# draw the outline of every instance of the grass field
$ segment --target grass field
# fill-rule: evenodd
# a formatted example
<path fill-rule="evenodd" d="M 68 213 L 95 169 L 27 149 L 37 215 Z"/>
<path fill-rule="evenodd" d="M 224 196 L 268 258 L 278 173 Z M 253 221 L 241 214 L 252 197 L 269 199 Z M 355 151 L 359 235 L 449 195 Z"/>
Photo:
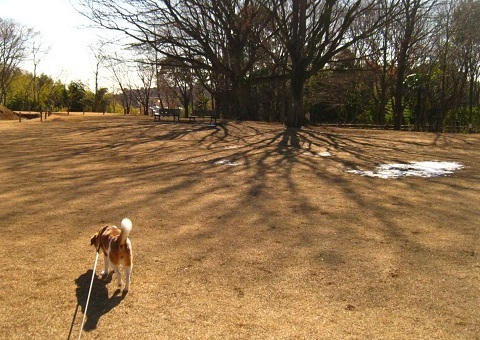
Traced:
<path fill-rule="evenodd" d="M 0 339 L 77 339 L 96 252 L 90 245 L 90 237 L 103 225 L 119 224 L 124 216 L 134 221 L 130 236 L 135 254 L 131 290 L 125 297 L 116 290 L 116 280 L 95 278 L 83 338 L 180 339 L 480 339 L 480 212 L 480 136 L 381 131 L 331 129 L 310 127 L 297 131 L 284 129 L 281 125 L 253 122 L 225 122 L 215 127 L 201 124 L 154 122 L 152 117 L 54 114 L 45 121 L 0 122 L 0 268 Z M 354 169 L 372 170 L 378 164 L 414 161 L 443 161 L 463 163 L 464 167 L 448 177 L 387 179 L 363 177 L 346 171 Z"/>

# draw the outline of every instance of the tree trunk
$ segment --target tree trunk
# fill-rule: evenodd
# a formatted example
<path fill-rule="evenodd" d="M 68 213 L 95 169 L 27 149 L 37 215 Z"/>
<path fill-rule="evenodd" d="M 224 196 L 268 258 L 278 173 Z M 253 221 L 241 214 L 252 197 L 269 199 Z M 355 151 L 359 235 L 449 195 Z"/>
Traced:
<path fill-rule="evenodd" d="M 387 83 L 388 61 L 388 57 L 387 55 L 388 51 L 388 47 L 387 43 L 388 39 L 388 26 L 387 26 L 383 36 L 382 57 L 382 66 L 380 78 L 379 93 L 379 99 L 376 117 L 376 123 L 379 124 L 384 125 L 386 120 L 386 116 L 387 94 Z"/>
<path fill-rule="evenodd" d="M 250 87 L 247 81 L 243 79 L 238 79 L 233 82 L 233 93 L 234 97 L 233 99 L 236 104 L 234 108 L 233 108 L 235 112 L 237 117 L 241 120 L 249 120 L 254 118 L 251 113 L 251 107 L 252 105 L 250 93 Z"/>
<path fill-rule="evenodd" d="M 386 112 L 387 98 L 387 88 L 386 79 L 385 75 L 382 75 L 382 78 L 378 89 L 379 95 L 378 101 L 376 109 L 375 122 L 377 124 L 384 125 L 385 123 Z"/>
<path fill-rule="evenodd" d="M 394 129 L 396 130 L 400 130 L 403 122 L 403 109 L 404 111 L 403 104 L 403 84 L 399 85 L 397 81 L 397 87 L 395 91 L 394 97 L 393 110 L 393 117 Z"/>
<path fill-rule="evenodd" d="M 292 104 L 291 108 L 287 114 L 285 125 L 291 128 L 300 128 L 305 122 L 304 99 L 304 95 L 305 77 L 304 73 L 301 69 L 297 69 L 292 71 L 291 86 L 291 90 Z"/>
<path fill-rule="evenodd" d="M 424 4 L 421 0 L 406 0 L 403 2 L 404 20 L 404 31 L 402 34 L 398 52 L 397 71 L 395 83 L 393 112 L 394 118 L 394 128 L 399 131 L 403 122 L 404 107 L 403 103 L 405 75 L 407 71 L 409 52 L 414 40 L 415 30 L 417 23 L 417 13 Z"/>
<path fill-rule="evenodd" d="M 288 45 L 291 59 L 291 84 L 292 108 L 287 114 L 285 125 L 288 127 L 295 128 L 299 128 L 305 123 L 304 110 L 304 102 L 303 97 L 306 78 L 306 68 L 304 64 L 304 48 L 306 36 L 306 17 L 307 1 L 303 0 L 294 0 L 292 3 L 292 8 L 291 39 Z"/>
<path fill-rule="evenodd" d="M 393 96 L 394 100 L 393 106 L 393 110 L 394 130 L 400 130 L 403 123 L 404 107 L 403 103 L 404 91 L 404 83 L 405 75 L 407 67 L 407 55 L 410 42 L 410 36 L 407 32 L 406 36 L 402 42 L 398 56 L 397 67 L 397 72 L 395 82 L 395 87 Z"/>

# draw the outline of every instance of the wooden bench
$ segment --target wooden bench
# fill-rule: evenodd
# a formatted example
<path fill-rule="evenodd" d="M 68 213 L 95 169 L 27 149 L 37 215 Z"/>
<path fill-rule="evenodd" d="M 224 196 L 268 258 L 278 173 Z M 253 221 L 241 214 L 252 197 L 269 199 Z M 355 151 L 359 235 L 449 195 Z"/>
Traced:
<path fill-rule="evenodd" d="M 219 119 L 219 113 L 214 110 L 193 110 L 192 116 L 191 114 L 189 117 L 191 123 L 192 119 L 194 123 L 195 122 L 197 118 L 203 118 L 201 119 L 210 118 L 210 125 L 213 121 L 216 124 L 218 117 Z"/>
<path fill-rule="evenodd" d="M 162 120 L 159 118 L 162 116 L 168 117 L 169 116 L 173 117 L 174 122 L 175 120 L 175 116 L 178 122 L 179 121 L 180 115 L 180 109 L 165 109 L 159 108 L 161 109 L 153 110 L 154 121 L 158 121 Z"/>

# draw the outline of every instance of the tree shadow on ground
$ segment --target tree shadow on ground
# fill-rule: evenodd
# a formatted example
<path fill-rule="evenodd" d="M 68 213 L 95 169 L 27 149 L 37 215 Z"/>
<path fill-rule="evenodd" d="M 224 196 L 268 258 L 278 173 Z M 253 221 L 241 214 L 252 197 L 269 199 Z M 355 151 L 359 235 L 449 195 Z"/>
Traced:
<path fill-rule="evenodd" d="M 108 289 L 107 284 L 111 281 L 113 273 L 110 273 L 107 277 L 103 279 L 95 274 L 93 282 L 92 289 L 87 311 L 86 320 L 82 330 L 87 331 L 91 331 L 97 328 L 97 325 L 101 317 L 109 312 L 114 308 L 119 305 L 126 295 L 125 291 L 122 293 L 120 289 L 117 289 L 111 297 L 108 296 Z M 76 285 L 77 307 L 81 305 L 82 313 L 82 318 L 84 313 L 91 281 L 93 272 L 91 269 L 79 276 L 75 281 Z"/>

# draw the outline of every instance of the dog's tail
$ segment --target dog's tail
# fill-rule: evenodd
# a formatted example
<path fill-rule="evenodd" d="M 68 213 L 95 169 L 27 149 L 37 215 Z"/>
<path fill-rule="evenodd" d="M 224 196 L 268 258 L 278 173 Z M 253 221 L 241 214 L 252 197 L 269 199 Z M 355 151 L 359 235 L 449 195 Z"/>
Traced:
<path fill-rule="evenodd" d="M 120 240 L 120 244 L 125 244 L 129 234 L 132 228 L 132 223 L 130 219 L 126 218 L 124 218 L 121 222 L 120 231 L 121 229 Z"/>

